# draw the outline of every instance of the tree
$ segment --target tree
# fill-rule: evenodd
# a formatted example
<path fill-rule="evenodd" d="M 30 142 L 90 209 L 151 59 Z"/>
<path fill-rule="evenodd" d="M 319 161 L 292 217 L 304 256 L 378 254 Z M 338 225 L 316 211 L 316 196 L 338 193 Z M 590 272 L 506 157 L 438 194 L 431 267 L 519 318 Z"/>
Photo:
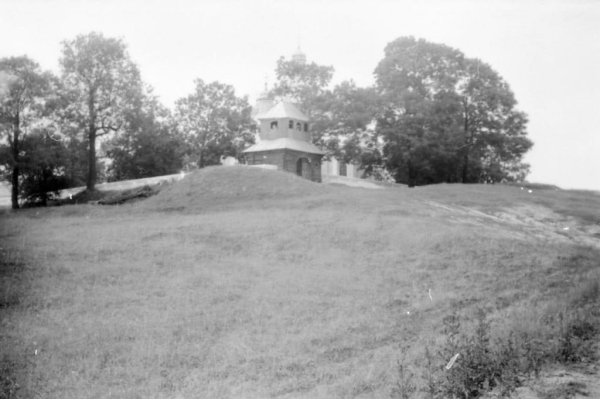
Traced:
<path fill-rule="evenodd" d="M 441 44 L 430 43 L 422 39 L 417 40 L 412 37 L 402 37 L 388 44 L 385 50 L 385 56 L 375 70 L 378 91 L 382 105 L 378 117 L 377 132 L 385 141 L 384 154 L 388 168 L 394 172 L 397 181 L 411 185 L 444 182 L 493 182 L 524 177 L 527 167 L 519 161 L 532 144 L 526 137 L 526 115 L 515 109 L 516 101 L 507 84 L 489 67 L 476 60 L 466 59 L 460 51 Z"/>
<path fill-rule="evenodd" d="M 177 101 L 174 116 L 174 121 L 178 132 L 184 136 L 188 145 L 189 155 L 196 160 L 199 168 L 218 163 L 221 155 L 240 156 L 246 145 L 254 143 L 254 135 L 257 128 L 251 116 L 251 108 L 246 97 L 240 98 L 235 96 L 234 88 L 230 85 L 214 82 L 207 84 L 201 79 L 196 79 L 194 93 Z"/>
<path fill-rule="evenodd" d="M 161 105 L 149 88 L 143 97 L 142 106 L 131 110 L 125 115 L 126 125 L 122 133 L 106 143 L 106 155 L 113 160 L 109 168 L 110 178 L 114 180 L 123 180 L 157 176 L 175 173 L 182 169 L 182 157 L 184 149 L 183 137 L 174 129 L 168 123 L 171 117 L 169 110 Z"/>
<path fill-rule="evenodd" d="M 63 41 L 61 64 L 64 85 L 71 93 L 73 100 L 69 111 L 76 120 L 85 136 L 88 146 L 88 161 L 87 190 L 95 190 L 97 166 L 96 142 L 99 137 L 119 131 L 124 123 L 124 115 L 127 109 L 137 106 L 140 101 L 142 86 L 139 70 L 129 57 L 126 46 L 121 39 L 106 38 L 100 33 L 93 33 L 77 36 L 73 41 Z"/>
<path fill-rule="evenodd" d="M 9 151 L 6 151 L 6 166 L 10 171 L 10 179 L 12 186 L 11 200 L 13 209 L 19 209 L 19 180 L 23 162 L 21 158 L 22 150 L 22 143 L 25 137 L 34 126 L 43 122 L 44 103 L 51 90 L 52 76 L 46 72 L 42 72 L 38 64 L 26 56 L 5 58 L 0 61 L 0 69 L 3 73 L 4 96 L 0 96 L 0 132 L 4 133 L 7 138 Z"/>
<path fill-rule="evenodd" d="M 375 146 L 375 138 L 371 127 L 375 118 L 377 107 L 377 97 L 373 88 L 363 88 L 357 87 L 354 81 L 344 81 L 335 87 L 332 92 L 329 109 L 330 123 L 322 136 L 320 144 L 330 149 L 331 154 L 346 163 L 364 163 L 363 154 L 367 152 L 371 153 L 370 160 Z M 333 147 L 330 143 L 337 143 Z"/>
<path fill-rule="evenodd" d="M 277 97 L 290 100 L 297 104 L 302 111 L 312 120 L 318 121 L 328 109 L 331 93 L 328 88 L 335 69 L 331 66 L 322 66 L 315 63 L 307 63 L 294 60 L 286 60 L 283 56 L 277 61 L 276 74 L 277 82 L 271 92 Z"/>
<path fill-rule="evenodd" d="M 312 141 L 321 147 L 330 155 L 335 154 L 339 149 L 337 138 L 325 133 L 332 125 L 330 108 L 332 99 L 332 93 L 329 87 L 334 71 L 333 66 L 322 66 L 313 62 L 309 63 L 295 60 L 287 60 L 283 56 L 277 61 L 276 72 L 277 81 L 270 93 L 277 99 L 284 99 L 294 102 L 305 114 L 310 120 Z"/>
<path fill-rule="evenodd" d="M 311 120 L 311 133 L 312 141 L 326 152 L 327 157 L 335 157 L 346 162 L 362 162 L 363 153 L 367 144 L 372 142 L 373 136 L 372 132 L 368 130 L 369 125 L 373 122 L 376 108 L 376 98 L 374 88 L 360 88 L 352 81 L 344 81 L 331 90 L 329 88 L 334 72 L 334 67 L 326 66 L 294 60 L 286 60 L 282 57 L 278 60 L 276 70 L 277 81 L 271 93 L 277 98 L 290 100 L 296 103 L 299 107 Z M 371 153 L 368 158 L 370 163 L 374 158 Z"/>
<path fill-rule="evenodd" d="M 52 133 L 46 128 L 39 128 L 27 136 L 22 144 L 23 160 L 23 164 L 21 172 L 20 196 L 29 205 L 36 205 L 47 206 L 48 201 L 59 195 L 59 190 L 67 188 L 69 183 L 65 171 L 65 166 L 68 159 L 67 152 L 67 148 L 64 142 L 54 139 Z"/>
<path fill-rule="evenodd" d="M 521 158 L 534 145 L 526 136 L 527 115 L 515 109 L 517 102 L 507 83 L 488 65 L 476 59 L 465 59 L 465 63 L 457 89 L 460 100 L 461 125 L 463 129 L 463 143 L 462 182 L 481 181 L 524 180 L 529 166 L 521 163 Z M 470 154 L 475 155 L 475 162 L 471 161 Z"/>
<path fill-rule="evenodd" d="M 0 70 L 0 99 L 4 98 L 9 92 L 10 86 L 10 84 L 14 81 L 15 77 L 7 72 L 3 71 Z"/>

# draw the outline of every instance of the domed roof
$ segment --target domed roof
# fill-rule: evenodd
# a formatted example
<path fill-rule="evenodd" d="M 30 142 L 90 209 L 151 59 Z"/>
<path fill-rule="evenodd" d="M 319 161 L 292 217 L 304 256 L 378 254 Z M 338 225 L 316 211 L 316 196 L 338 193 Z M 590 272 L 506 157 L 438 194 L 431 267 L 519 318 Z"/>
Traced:
<path fill-rule="evenodd" d="M 300 46 L 299 45 L 297 49 L 292 56 L 292 60 L 297 62 L 304 63 L 306 62 L 306 56 L 302 51 L 300 48 Z"/>

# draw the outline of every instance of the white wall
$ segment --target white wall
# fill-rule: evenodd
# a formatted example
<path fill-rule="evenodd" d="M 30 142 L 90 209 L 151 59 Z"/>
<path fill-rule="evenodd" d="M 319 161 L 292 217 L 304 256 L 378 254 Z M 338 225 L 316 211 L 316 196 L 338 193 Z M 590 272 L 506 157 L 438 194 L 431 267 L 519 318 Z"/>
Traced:
<path fill-rule="evenodd" d="M 333 158 L 329 161 L 323 161 L 321 167 L 321 171 L 322 175 L 339 176 L 339 171 L 340 163 L 337 159 Z M 346 164 L 346 176 L 350 178 L 358 178 L 357 173 L 357 166 L 350 164 Z"/>

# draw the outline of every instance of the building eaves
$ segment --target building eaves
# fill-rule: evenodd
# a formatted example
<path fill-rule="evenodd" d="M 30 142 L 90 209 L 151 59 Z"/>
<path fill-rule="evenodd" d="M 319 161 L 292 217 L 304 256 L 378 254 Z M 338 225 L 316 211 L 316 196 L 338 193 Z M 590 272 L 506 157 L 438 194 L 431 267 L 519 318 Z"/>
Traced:
<path fill-rule="evenodd" d="M 281 138 L 274 140 L 264 140 L 244 150 L 243 153 L 270 151 L 284 149 L 294 150 L 297 151 L 314 154 L 324 155 L 325 153 L 313 144 L 308 142 L 287 138 Z"/>

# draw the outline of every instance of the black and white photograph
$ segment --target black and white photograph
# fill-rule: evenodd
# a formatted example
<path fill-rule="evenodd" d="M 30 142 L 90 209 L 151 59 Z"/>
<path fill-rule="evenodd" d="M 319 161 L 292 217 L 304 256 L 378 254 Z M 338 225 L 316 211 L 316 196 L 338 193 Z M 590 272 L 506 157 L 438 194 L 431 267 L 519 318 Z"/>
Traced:
<path fill-rule="evenodd" d="M 600 398 L 600 1 L 589 0 L 0 0 L 0 399 L 384 399 L 569 399 Z"/>

